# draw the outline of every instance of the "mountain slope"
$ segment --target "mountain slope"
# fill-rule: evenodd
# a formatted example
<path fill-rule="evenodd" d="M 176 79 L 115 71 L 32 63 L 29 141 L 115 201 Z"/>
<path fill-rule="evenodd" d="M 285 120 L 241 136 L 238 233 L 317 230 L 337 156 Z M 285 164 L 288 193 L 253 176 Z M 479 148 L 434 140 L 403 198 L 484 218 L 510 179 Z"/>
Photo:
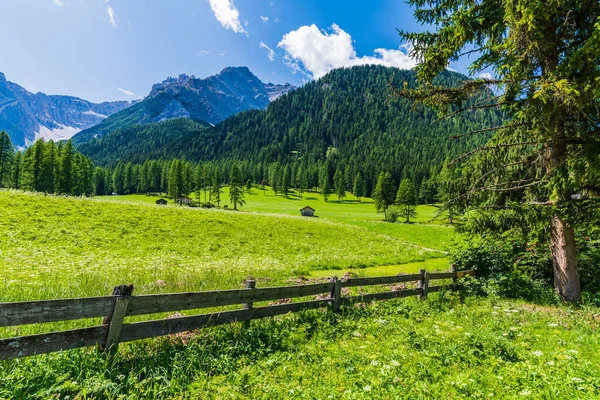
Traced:
<path fill-rule="evenodd" d="M 33 94 L 17 84 L 7 81 L 4 74 L 0 72 L 0 131 L 6 131 L 15 146 L 22 147 L 41 137 L 46 139 L 61 140 L 69 138 L 81 130 L 94 126 L 109 116 L 131 105 L 130 102 L 123 101 L 95 104 L 72 96 L 48 95 L 41 93 Z"/>
<path fill-rule="evenodd" d="M 438 117 L 436 111 L 401 100 L 389 99 L 389 81 L 400 87 L 405 81 L 410 85 L 416 85 L 415 72 L 377 66 L 360 66 L 349 69 L 334 70 L 319 80 L 311 82 L 274 102 L 264 111 L 248 111 L 232 116 L 213 128 L 191 125 L 175 119 L 170 125 L 153 124 L 122 129 L 105 137 L 80 146 L 80 150 L 99 164 L 112 165 L 119 161 L 139 161 L 148 158 L 183 158 L 194 161 L 237 159 L 265 163 L 275 162 L 288 163 L 298 161 L 307 165 L 333 158 L 373 179 L 383 170 L 392 172 L 395 179 L 410 177 L 418 182 L 424 177 L 432 176 L 431 170 L 439 168 L 447 157 L 453 157 L 483 144 L 488 138 L 484 135 L 472 135 L 453 141 L 447 139 L 451 135 L 498 124 L 502 117 L 495 111 L 481 110 L 433 123 Z M 467 78 L 457 73 L 446 72 L 439 79 L 441 83 L 453 85 Z M 156 143 L 159 138 L 162 148 L 149 148 L 149 143 Z"/>
<path fill-rule="evenodd" d="M 110 117 L 102 123 L 75 136 L 74 142 L 81 143 L 103 136 L 117 129 L 136 124 L 157 122 L 180 117 L 216 124 L 228 117 L 245 110 L 266 108 L 269 102 L 294 89 L 293 85 L 276 85 L 271 83 L 265 84 L 252 74 L 247 67 L 231 67 L 225 69 L 219 74 L 203 79 L 198 79 L 193 76 L 181 75 L 177 78 L 170 78 L 159 84 L 154 85 L 149 95 L 141 102 Z"/>

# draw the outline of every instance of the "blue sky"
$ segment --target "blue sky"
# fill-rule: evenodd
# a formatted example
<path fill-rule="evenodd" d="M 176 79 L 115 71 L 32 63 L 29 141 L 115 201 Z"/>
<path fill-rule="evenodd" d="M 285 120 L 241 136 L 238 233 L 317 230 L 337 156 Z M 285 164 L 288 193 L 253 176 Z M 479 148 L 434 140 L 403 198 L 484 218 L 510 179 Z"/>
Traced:
<path fill-rule="evenodd" d="M 226 66 L 248 66 L 262 81 L 280 83 L 290 82 L 297 85 L 322 75 L 332 68 L 365 63 L 378 63 L 408 68 L 415 64 L 405 53 L 396 29 L 415 31 L 423 29 L 413 20 L 413 11 L 401 0 L 360 1 L 355 0 L 61 0 L 0 0 L 1 52 L 0 71 L 5 73 L 8 80 L 15 82 L 34 92 L 74 95 L 91 101 L 130 100 L 148 94 L 152 84 L 182 73 L 203 77 L 217 73 Z M 461 72 L 461 65 L 452 65 Z"/>

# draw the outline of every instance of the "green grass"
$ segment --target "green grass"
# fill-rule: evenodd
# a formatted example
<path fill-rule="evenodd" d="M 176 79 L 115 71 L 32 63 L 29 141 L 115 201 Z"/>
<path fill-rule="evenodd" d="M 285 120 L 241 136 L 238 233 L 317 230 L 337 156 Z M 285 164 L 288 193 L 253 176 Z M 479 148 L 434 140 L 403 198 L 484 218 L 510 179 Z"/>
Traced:
<path fill-rule="evenodd" d="M 371 198 L 362 198 L 359 204 L 351 193 L 341 202 L 337 200 L 335 196 L 330 196 L 329 201 L 325 202 L 320 194 L 312 192 L 305 193 L 301 200 L 296 193 L 291 193 L 287 198 L 277 195 L 269 188 L 264 191 L 258 188 L 253 188 L 250 193 L 245 195 L 246 205 L 240 208 L 244 211 L 299 216 L 301 208 L 307 205 L 313 207 L 319 220 L 324 220 L 359 226 L 375 232 L 393 236 L 414 244 L 431 249 L 444 250 L 457 238 L 452 227 L 446 225 L 442 215 L 438 216 L 439 207 L 428 205 L 421 205 L 417 207 L 417 217 L 413 223 L 409 224 L 384 222 L 382 214 L 377 214 Z M 123 196 L 109 196 L 101 198 L 111 201 L 128 201 L 154 204 L 158 197 L 142 195 L 127 195 Z M 226 205 L 230 207 L 229 200 L 228 187 L 224 187 L 222 197 L 221 206 Z M 191 196 L 196 199 L 196 192 Z"/>
<path fill-rule="evenodd" d="M 151 204 L 114 202 L 97 199 L 72 199 L 0 190 L 0 251 L 3 267 L 0 271 L 0 301 L 8 301 L 105 295 L 117 284 L 135 283 L 136 293 L 173 292 L 188 290 L 224 289 L 238 286 L 248 275 L 271 279 L 270 284 L 280 283 L 290 277 L 307 274 L 314 270 L 354 268 L 402 264 L 442 257 L 443 253 L 423 249 L 396 236 L 378 232 L 359 225 L 336 222 L 332 219 L 256 213 L 197 209 L 186 207 L 161 207 Z"/>
<path fill-rule="evenodd" d="M 240 399 L 326 398 L 341 399 L 402 398 L 598 398 L 600 394 L 600 346 L 598 335 L 600 310 L 596 308 L 538 307 L 518 301 L 466 297 L 446 292 L 432 294 L 426 303 L 413 298 L 344 308 L 341 316 L 322 309 L 122 345 L 116 357 L 107 360 L 93 348 L 0 362 L 0 399 L 194 399 L 201 398 Z M 0 302 L 109 294 L 115 284 L 135 283 L 135 294 L 237 288 L 248 274 L 257 277 L 259 286 L 288 284 L 300 275 L 317 279 L 351 272 L 363 276 L 389 275 L 421 269 L 442 270 L 449 266 L 444 253 L 423 248 L 443 249 L 453 238 L 452 228 L 428 223 L 384 224 L 369 204 L 290 200 L 254 193 L 243 212 L 195 209 L 174 206 L 160 207 L 153 204 L 156 198 L 144 196 L 113 197 L 108 199 L 72 199 L 0 190 Z M 40 324 L 0 330 L 0 338 L 98 324 L 98 319 L 52 324 Z M 303 218 L 295 215 L 304 203 L 315 207 L 320 218 Z M 420 207 L 421 221 L 429 221 L 435 207 Z"/>
<path fill-rule="evenodd" d="M 138 342 L 124 347 L 118 357 L 107 361 L 95 351 L 80 350 L 0 363 L 0 398 L 17 399 L 41 399 L 60 398 L 83 399 L 274 399 L 300 398 L 321 399 L 389 399 L 482 398 L 588 399 L 600 397 L 600 357 L 598 309 L 573 309 L 565 307 L 537 307 L 520 302 L 486 298 L 467 298 L 463 300 L 450 293 L 433 294 L 427 302 L 409 299 L 345 308 L 340 316 L 317 310 L 244 324 L 240 323 L 157 340 Z"/>

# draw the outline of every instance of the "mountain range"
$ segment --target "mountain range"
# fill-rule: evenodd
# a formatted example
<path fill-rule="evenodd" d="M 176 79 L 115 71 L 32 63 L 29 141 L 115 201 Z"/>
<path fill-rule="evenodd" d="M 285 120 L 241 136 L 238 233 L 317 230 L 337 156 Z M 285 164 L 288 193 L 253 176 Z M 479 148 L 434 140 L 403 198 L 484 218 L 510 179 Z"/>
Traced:
<path fill-rule="evenodd" d="M 216 75 L 203 79 L 199 79 L 192 75 L 182 74 L 175 78 L 171 77 L 153 86 L 149 94 L 143 100 L 134 102 L 120 101 L 96 104 L 76 97 L 39 93 L 33 94 L 17 84 L 6 80 L 5 74 L 0 73 L 0 131 L 6 131 L 15 146 L 21 148 L 26 147 L 38 138 L 57 140 L 73 139 L 74 143 L 81 143 L 102 136 L 119 128 L 137 124 L 156 122 L 182 117 L 213 124 L 217 124 L 231 115 L 250 109 L 265 109 L 269 103 L 296 88 L 289 84 L 282 85 L 262 82 L 246 67 L 228 67 Z"/>
<path fill-rule="evenodd" d="M 6 131 L 16 147 L 25 147 L 39 138 L 58 140 L 68 139 L 80 131 L 96 125 L 109 116 L 130 106 L 132 103 L 127 101 L 105 102 L 98 104 L 70 96 L 52 95 L 47 95 L 43 93 L 32 93 L 15 83 L 8 81 L 4 74 L 0 72 L 0 131 Z"/>
<path fill-rule="evenodd" d="M 265 109 L 270 102 L 289 92 L 296 87 L 289 84 L 282 85 L 270 83 L 265 84 L 246 67 L 229 67 L 222 70 L 219 74 L 202 79 L 187 75 L 181 75 L 176 78 L 169 78 L 161 83 L 155 84 L 147 97 L 142 101 L 111 116 L 99 124 L 76 135 L 73 139 L 75 143 L 82 143 L 105 135 L 119 128 L 137 124 L 159 122 L 170 119 L 183 117 L 212 124 L 217 124 L 230 116 L 246 110 L 257 109 Z"/>
<path fill-rule="evenodd" d="M 502 115 L 494 110 L 479 110 L 435 122 L 439 116 L 436 110 L 401 99 L 390 97 L 390 85 L 417 87 L 416 71 L 377 66 L 356 66 L 351 68 L 336 69 L 319 79 L 310 82 L 269 104 L 266 110 L 249 110 L 235 114 L 214 126 L 187 118 L 178 118 L 160 122 L 121 127 L 106 135 L 78 145 L 78 149 L 98 164 L 112 167 L 121 162 L 143 163 L 147 160 L 168 160 L 180 158 L 190 161 L 228 162 L 235 160 L 262 166 L 272 163 L 313 165 L 329 161 L 349 166 L 352 171 L 361 171 L 372 183 L 381 171 L 390 171 L 397 181 L 408 176 L 416 182 L 434 175 L 446 160 L 485 144 L 489 136 L 485 134 L 465 136 L 457 140 L 447 140 L 450 136 L 501 124 Z M 437 79 L 436 84 L 454 86 L 468 78 L 463 75 L 446 70 Z M 473 101 L 481 101 L 494 93 L 484 91 Z"/>

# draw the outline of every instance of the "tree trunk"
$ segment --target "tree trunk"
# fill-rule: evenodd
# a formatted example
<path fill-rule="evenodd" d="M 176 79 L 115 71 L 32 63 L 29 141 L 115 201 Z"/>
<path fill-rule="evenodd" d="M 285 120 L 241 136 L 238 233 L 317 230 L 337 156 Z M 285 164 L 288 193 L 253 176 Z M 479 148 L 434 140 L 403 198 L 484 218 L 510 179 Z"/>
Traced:
<path fill-rule="evenodd" d="M 581 293 L 580 280 L 574 229 L 563 222 L 558 216 L 553 216 L 551 223 L 551 250 L 553 262 L 554 278 L 555 291 L 566 301 L 571 302 L 577 302 L 581 300 Z"/>

